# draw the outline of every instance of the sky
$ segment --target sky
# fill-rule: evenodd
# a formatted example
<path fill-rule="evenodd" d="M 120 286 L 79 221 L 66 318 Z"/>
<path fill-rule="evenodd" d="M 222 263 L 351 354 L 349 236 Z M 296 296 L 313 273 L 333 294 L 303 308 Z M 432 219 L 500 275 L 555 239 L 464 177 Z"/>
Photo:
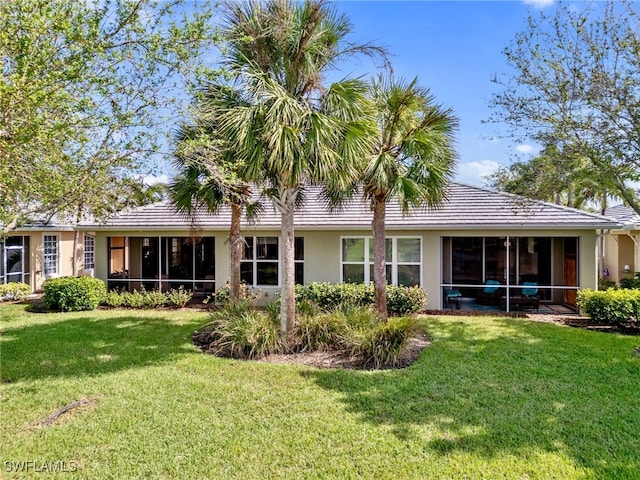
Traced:
<path fill-rule="evenodd" d="M 391 60 L 395 76 L 411 79 L 417 76 L 420 84 L 430 89 L 437 102 L 452 109 L 460 124 L 457 137 L 458 165 L 455 180 L 462 183 L 484 186 L 483 175 L 490 174 L 501 165 L 507 165 L 517 158 L 526 158 L 540 149 L 534 144 L 520 144 L 505 136 L 504 126 L 486 123 L 491 113 L 490 97 L 500 89 L 490 80 L 495 76 L 501 77 L 509 72 L 503 52 L 518 32 L 525 30 L 528 12 L 543 8 L 553 8 L 553 2 L 548 0 L 526 1 L 346 1 L 336 2 L 337 9 L 349 17 L 354 27 L 353 40 L 367 41 L 386 46 L 392 55 Z M 345 74 L 370 76 L 371 66 L 365 60 L 342 67 Z"/>
<path fill-rule="evenodd" d="M 536 145 L 516 142 L 506 136 L 504 126 L 486 123 L 491 113 L 490 98 L 499 88 L 490 80 L 508 74 L 508 68 L 503 51 L 518 33 L 525 30 L 528 13 L 541 9 L 553 8 L 554 0 L 470 1 L 350 1 L 334 1 L 337 11 L 346 14 L 353 26 L 352 41 L 359 43 L 371 43 L 387 47 L 395 75 L 408 80 L 418 77 L 419 84 L 430 89 L 437 103 L 452 109 L 460 122 L 456 142 L 458 158 L 455 181 L 472 185 L 486 186 L 483 176 L 492 173 L 501 165 L 508 165 L 517 158 L 526 158 L 540 150 Z M 343 64 L 333 80 L 348 77 L 362 77 L 366 80 L 379 72 L 374 64 L 364 56 Z"/>

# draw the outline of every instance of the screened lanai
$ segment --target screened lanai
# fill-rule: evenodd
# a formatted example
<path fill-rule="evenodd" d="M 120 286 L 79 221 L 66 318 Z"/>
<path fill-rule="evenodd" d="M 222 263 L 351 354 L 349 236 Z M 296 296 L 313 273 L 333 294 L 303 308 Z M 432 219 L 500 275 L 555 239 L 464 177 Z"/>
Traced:
<path fill-rule="evenodd" d="M 194 292 L 211 293 L 215 290 L 215 246 L 213 237 L 203 237 L 199 238 L 170 236 L 136 237 L 113 236 L 107 238 L 108 260 L 108 289 L 139 290 L 143 288 L 147 290 L 163 290 L 184 288 Z"/>
<path fill-rule="evenodd" d="M 459 309 L 461 303 L 473 309 L 485 310 L 490 309 L 509 311 L 523 309 L 538 310 L 544 306 L 553 304 L 576 308 L 576 293 L 579 286 L 578 237 L 496 236 L 459 236 L 455 237 L 442 237 L 442 283 L 443 305 Z"/>

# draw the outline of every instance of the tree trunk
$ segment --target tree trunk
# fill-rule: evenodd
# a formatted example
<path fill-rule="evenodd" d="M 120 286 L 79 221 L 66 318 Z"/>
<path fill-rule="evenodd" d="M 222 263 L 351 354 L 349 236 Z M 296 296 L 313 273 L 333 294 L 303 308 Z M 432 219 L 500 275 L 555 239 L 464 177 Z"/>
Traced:
<path fill-rule="evenodd" d="M 374 276 L 375 298 L 375 307 L 376 311 L 382 320 L 386 321 L 388 315 L 387 308 L 387 294 L 386 289 L 387 285 L 386 272 L 386 250 L 385 227 L 386 203 L 384 195 L 378 194 L 374 200 L 372 225 L 374 246 Z"/>
<path fill-rule="evenodd" d="M 78 263 L 77 257 L 79 238 L 80 233 L 76 227 L 74 233 L 72 261 L 72 275 L 77 277 L 78 273 L 78 267 L 77 263 Z M 81 222 L 82 218 L 83 203 L 79 203 L 76 218 L 76 222 L 75 227 Z M 84 268 L 84 261 L 83 266 Z"/>
<path fill-rule="evenodd" d="M 78 275 L 77 257 L 77 253 L 80 233 L 78 229 L 76 228 L 74 232 L 73 244 L 73 248 L 72 253 L 73 251 L 72 262 L 72 274 L 74 277 Z"/>
<path fill-rule="evenodd" d="M 284 194 L 284 198 L 281 197 L 281 201 L 279 208 L 281 215 L 281 261 L 282 275 L 280 321 L 282 334 L 286 335 L 292 331 L 295 325 L 295 284 L 294 231 L 294 218 L 295 192 L 287 188 Z"/>
<path fill-rule="evenodd" d="M 241 204 L 231 203 L 231 223 L 229 235 L 230 261 L 230 295 L 229 299 L 232 304 L 236 304 L 240 298 L 240 270 L 242 255 L 242 251 L 244 243 L 241 233 L 241 218 L 243 208 Z"/>

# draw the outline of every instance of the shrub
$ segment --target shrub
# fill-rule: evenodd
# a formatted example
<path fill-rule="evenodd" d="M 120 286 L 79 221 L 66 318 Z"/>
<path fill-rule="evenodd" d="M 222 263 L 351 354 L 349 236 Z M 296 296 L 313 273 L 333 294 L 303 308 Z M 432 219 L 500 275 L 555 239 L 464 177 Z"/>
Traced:
<path fill-rule="evenodd" d="M 634 289 L 611 289 L 604 291 L 596 291 L 589 289 L 579 290 L 577 300 L 579 307 L 583 309 L 595 322 L 610 325 L 622 325 L 631 324 L 637 328 L 640 324 L 640 290 Z"/>
<path fill-rule="evenodd" d="M 212 320 L 206 328 L 210 333 L 210 348 L 216 353 L 229 357 L 250 359 L 284 351 L 286 344 L 279 331 L 279 321 L 267 313 L 251 309 L 245 304 L 228 304 L 212 314 Z"/>
<path fill-rule="evenodd" d="M 421 288 L 416 286 L 412 287 L 387 286 L 387 307 L 390 315 L 399 316 L 414 314 L 421 310 L 427 302 L 427 293 Z"/>
<path fill-rule="evenodd" d="M 26 283 L 14 282 L 12 283 L 4 284 L 0 284 L 0 301 L 12 301 L 21 300 L 31 293 L 30 287 Z"/>
<path fill-rule="evenodd" d="M 352 351 L 362 357 L 365 364 L 378 368 L 385 366 L 394 366 L 398 364 L 402 353 L 416 327 L 416 320 L 412 317 L 399 317 L 390 319 L 385 323 L 379 323 L 378 325 L 366 332 L 363 341 Z"/>
<path fill-rule="evenodd" d="M 86 277 L 62 277 L 49 280 L 44 283 L 44 301 L 47 308 L 55 310 L 68 311 L 94 310 L 105 299 L 107 291 L 105 282 L 97 278 L 84 276 Z"/>
<path fill-rule="evenodd" d="M 166 298 L 166 304 L 169 306 L 180 308 L 184 307 L 190 301 L 193 296 L 192 292 L 188 290 L 184 290 L 181 286 L 179 289 L 173 289 L 165 294 Z"/>
<path fill-rule="evenodd" d="M 361 284 L 348 284 L 313 283 L 306 285 L 296 285 L 295 295 L 296 299 L 296 303 L 305 302 L 309 302 L 316 305 L 321 310 L 329 311 L 334 309 L 341 305 L 369 305 L 373 303 L 375 296 L 373 286 Z"/>
<path fill-rule="evenodd" d="M 348 324 L 345 317 L 335 312 L 329 313 L 325 312 L 317 315 L 307 316 L 302 316 L 298 321 L 296 325 L 296 337 L 298 341 L 296 349 L 300 351 L 322 351 L 334 349 L 343 349 L 345 336 L 348 329 Z"/>
<path fill-rule="evenodd" d="M 620 287 L 624 289 L 640 289 L 640 272 L 637 272 L 633 278 L 627 278 L 629 277 L 621 278 L 619 282 L 620 283 Z"/>
<path fill-rule="evenodd" d="M 366 306 L 375 303 L 375 291 L 373 285 L 355 284 L 344 284 L 312 283 L 304 286 L 297 284 L 295 292 L 296 304 L 307 303 L 315 304 L 321 310 L 330 311 L 341 305 Z M 426 294 L 421 287 L 409 287 L 387 286 L 387 305 L 389 314 L 395 316 L 417 313 L 423 307 L 427 300 Z"/>
<path fill-rule="evenodd" d="M 261 296 L 260 290 L 254 290 L 245 283 L 240 283 L 239 301 L 242 303 L 247 303 L 247 305 Z M 222 305 L 225 305 L 229 303 L 231 286 L 229 280 L 227 280 L 224 286 L 216 290 L 214 297 L 215 303 Z"/>
<path fill-rule="evenodd" d="M 113 307 L 126 307 L 140 309 L 149 309 L 156 308 L 167 305 L 168 306 L 181 308 L 189 302 L 193 295 L 191 291 L 183 289 L 181 286 L 179 289 L 173 289 L 166 293 L 156 290 L 148 291 L 143 288 L 139 291 L 135 290 L 133 292 L 121 291 L 111 291 L 107 293 L 103 302 L 106 306 Z"/>
<path fill-rule="evenodd" d="M 119 307 L 124 306 L 125 297 L 123 293 L 118 291 L 112 290 L 107 293 L 103 302 L 104 305 L 115 308 Z"/>
<path fill-rule="evenodd" d="M 601 278 L 598 282 L 598 290 L 606 290 L 610 288 L 617 288 L 617 285 L 615 281 Z"/>

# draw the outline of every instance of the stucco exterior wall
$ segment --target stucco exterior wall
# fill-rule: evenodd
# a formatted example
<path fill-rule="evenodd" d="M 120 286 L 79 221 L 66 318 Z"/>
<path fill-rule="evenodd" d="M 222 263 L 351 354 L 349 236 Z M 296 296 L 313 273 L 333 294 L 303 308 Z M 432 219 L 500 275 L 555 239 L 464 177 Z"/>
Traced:
<path fill-rule="evenodd" d="M 442 280 L 442 237 L 494 237 L 498 236 L 537 237 L 578 237 L 578 282 L 580 287 L 596 288 L 597 282 L 596 243 L 596 232 L 581 230 L 498 230 L 476 231 L 465 230 L 431 231 L 401 230 L 395 229 L 386 231 L 388 237 L 420 237 L 422 244 L 422 285 L 428 295 L 430 308 L 442 308 L 443 302 L 440 285 Z M 305 257 L 304 262 L 304 283 L 319 282 L 337 283 L 341 280 L 341 237 L 372 237 L 371 230 L 353 230 L 333 231 L 296 229 L 295 236 L 304 238 Z M 101 231 L 95 234 L 96 255 L 95 272 L 97 277 L 107 280 L 107 236 L 147 237 L 160 236 L 189 236 L 189 231 L 117 231 L 105 232 Z M 216 287 L 222 286 L 230 273 L 230 258 L 226 231 L 199 231 L 198 236 L 215 236 Z M 244 229 L 243 236 L 279 236 L 279 231 L 270 230 Z M 269 301 L 279 289 L 278 287 L 260 287 L 265 300 Z"/>

